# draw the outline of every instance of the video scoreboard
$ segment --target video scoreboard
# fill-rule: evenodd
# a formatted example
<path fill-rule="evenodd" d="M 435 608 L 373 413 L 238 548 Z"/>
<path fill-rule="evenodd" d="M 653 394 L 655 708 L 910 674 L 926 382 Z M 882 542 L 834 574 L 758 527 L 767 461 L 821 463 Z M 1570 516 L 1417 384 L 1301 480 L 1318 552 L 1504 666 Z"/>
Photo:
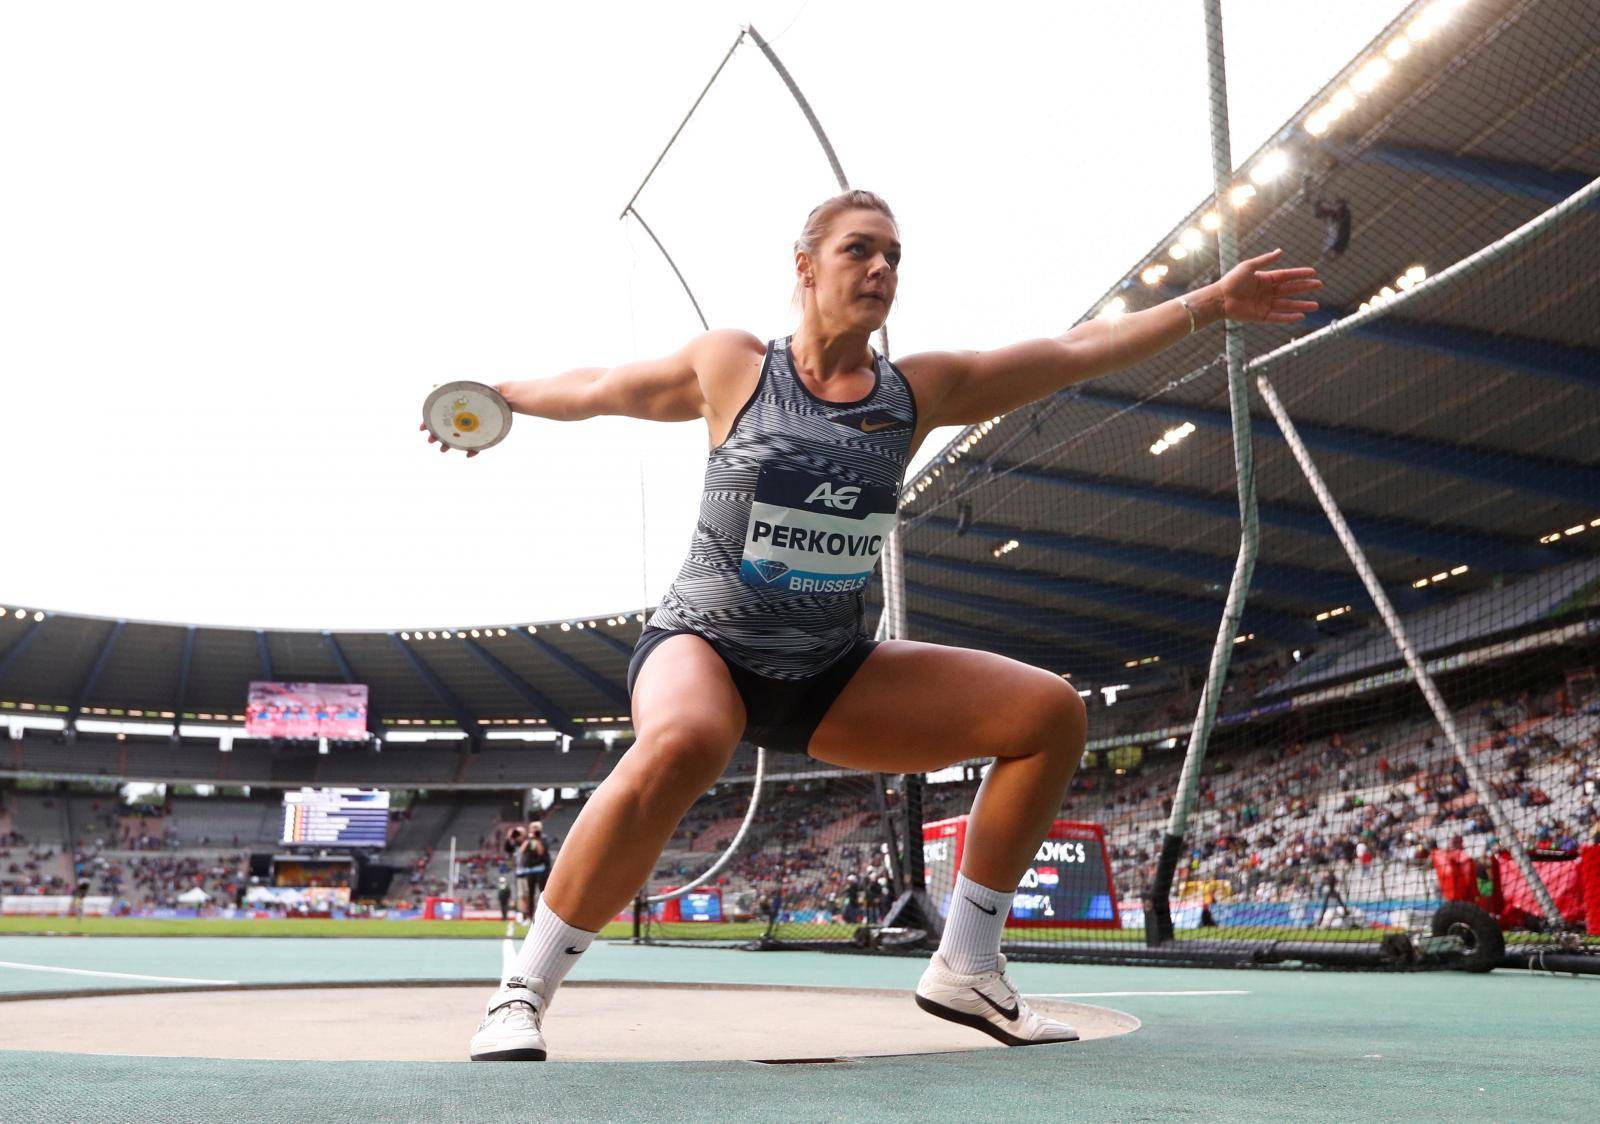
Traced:
<path fill-rule="evenodd" d="M 381 848 L 387 845 L 390 795 L 387 791 L 355 788 L 303 788 L 284 792 L 282 843 L 287 844 Z"/>
<path fill-rule="evenodd" d="M 283 682 L 251 681 L 246 706 L 246 736 L 254 738 L 326 738 L 330 740 L 362 740 L 367 736 L 368 686 L 360 684 L 287 683 Z"/>

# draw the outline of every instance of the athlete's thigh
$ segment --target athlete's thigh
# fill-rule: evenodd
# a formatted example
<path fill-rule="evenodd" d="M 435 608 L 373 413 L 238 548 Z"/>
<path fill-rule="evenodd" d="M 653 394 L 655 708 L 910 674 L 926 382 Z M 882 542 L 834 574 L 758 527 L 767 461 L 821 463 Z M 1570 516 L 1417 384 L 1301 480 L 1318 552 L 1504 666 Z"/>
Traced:
<path fill-rule="evenodd" d="M 635 734 L 642 739 L 664 736 L 690 740 L 703 739 L 732 751 L 743 731 L 746 721 L 745 707 L 725 663 L 705 639 L 685 632 L 664 639 L 648 654 L 636 678 L 631 703 Z"/>
<path fill-rule="evenodd" d="M 984 651 L 894 639 L 878 644 L 826 713 L 808 745 L 809 755 L 835 765 L 877 772 L 921 772 L 980 756 L 1010 757 L 1031 752 L 1036 747 L 1026 741 L 1044 724 L 1082 720 L 1075 690 L 1052 672 Z"/>

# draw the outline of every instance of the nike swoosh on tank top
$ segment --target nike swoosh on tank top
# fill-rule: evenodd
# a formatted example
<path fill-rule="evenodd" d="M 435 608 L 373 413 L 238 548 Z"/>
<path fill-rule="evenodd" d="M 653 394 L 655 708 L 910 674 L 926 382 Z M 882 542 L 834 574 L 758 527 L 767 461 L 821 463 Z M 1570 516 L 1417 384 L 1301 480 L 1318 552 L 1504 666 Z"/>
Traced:
<path fill-rule="evenodd" d="M 763 676 L 791 680 L 814 676 L 844 654 L 862 634 L 865 590 L 892 529 L 916 423 L 916 403 L 904 375 L 887 359 L 874 353 L 874 386 L 866 397 L 850 403 L 827 402 L 808 391 L 795 369 L 787 338 L 769 342 L 756 389 L 736 418 L 728 438 L 708 455 L 701 507 L 688 556 L 648 626 L 693 631 L 714 642 L 725 657 Z"/>

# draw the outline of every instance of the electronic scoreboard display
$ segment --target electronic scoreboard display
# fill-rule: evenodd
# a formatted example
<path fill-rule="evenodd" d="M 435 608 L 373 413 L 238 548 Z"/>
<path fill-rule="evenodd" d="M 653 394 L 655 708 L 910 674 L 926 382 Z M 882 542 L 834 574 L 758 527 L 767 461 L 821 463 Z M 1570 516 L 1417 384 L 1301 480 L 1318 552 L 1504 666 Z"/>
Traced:
<path fill-rule="evenodd" d="M 1098 824 L 1057 819 L 1014 892 L 1007 927 L 1113 928 L 1121 926 L 1104 834 Z M 926 886 L 942 916 L 947 914 L 965 844 L 968 819 L 965 815 L 923 825 Z"/>
<path fill-rule="evenodd" d="M 381 848 L 387 845 L 390 794 L 386 791 L 355 788 L 302 788 L 284 792 L 282 843 L 288 845 L 312 845 Z"/>
<path fill-rule="evenodd" d="M 1119 925 L 1109 861 L 1099 825 L 1056 821 L 1021 880 L 1013 898 L 1010 925 L 1031 926 L 1112 927 Z"/>

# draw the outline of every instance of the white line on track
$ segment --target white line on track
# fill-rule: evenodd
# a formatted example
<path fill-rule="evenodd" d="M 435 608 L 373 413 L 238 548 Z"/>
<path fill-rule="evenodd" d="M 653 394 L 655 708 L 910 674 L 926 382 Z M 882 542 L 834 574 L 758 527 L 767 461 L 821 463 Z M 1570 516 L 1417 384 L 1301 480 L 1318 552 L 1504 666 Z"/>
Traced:
<path fill-rule="evenodd" d="M 502 943 L 502 970 L 501 974 L 502 980 L 509 974 L 516 958 L 516 948 L 514 938 L 514 921 L 507 920 L 505 938 Z"/>
<path fill-rule="evenodd" d="M 28 964 L 0 960 L 0 968 L 9 968 L 17 970 L 110 978 L 115 978 L 180 983 L 222 985 L 233 985 L 239 981 L 229 980 L 193 978 L 91 970 Z"/>
<path fill-rule="evenodd" d="M 1129 991 L 1080 992 L 1076 993 L 1026 993 L 1039 998 L 1129 997 L 1146 996 L 1201 996 L 1246 995 L 1251 993 L 1247 990 L 1190 990 L 1168 991 Z"/>

